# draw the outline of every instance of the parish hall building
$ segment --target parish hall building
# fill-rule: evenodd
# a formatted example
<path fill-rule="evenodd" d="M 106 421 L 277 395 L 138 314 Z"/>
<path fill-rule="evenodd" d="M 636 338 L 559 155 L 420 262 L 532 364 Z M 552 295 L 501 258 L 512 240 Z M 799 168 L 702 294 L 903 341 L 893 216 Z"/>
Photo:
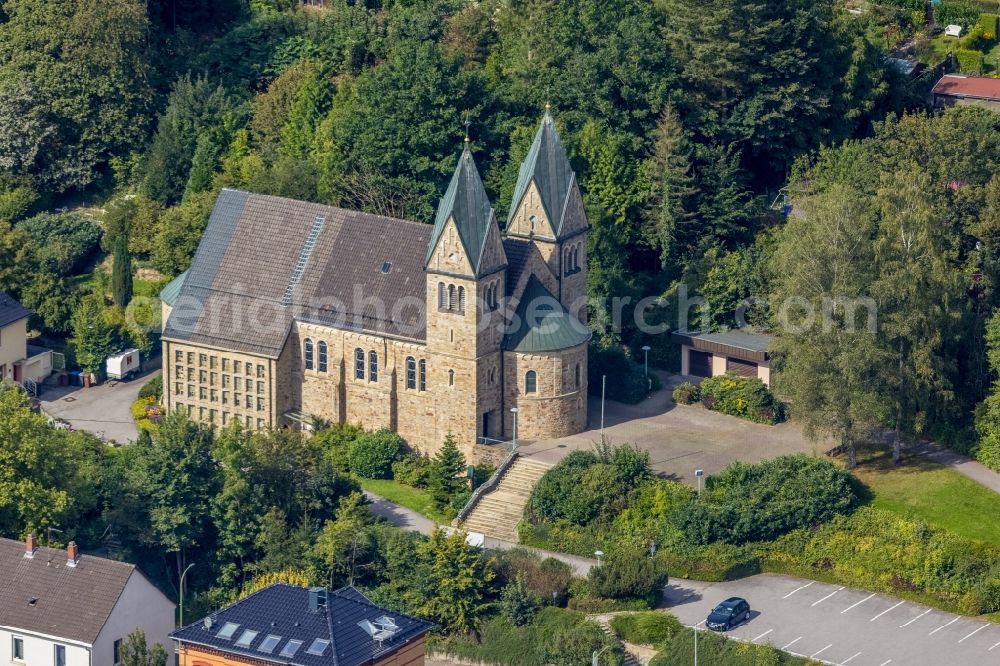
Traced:
<path fill-rule="evenodd" d="M 509 216 L 501 229 L 467 144 L 432 225 L 235 190 L 221 191 L 190 269 L 164 289 L 163 373 L 165 406 L 224 427 L 236 419 L 249 429 L 309 425 L 314 418 L 395 430 L 414 447 L 432 454 L 450 432 L 468 454 L 479 439 L 508 440 L 514 435 L 513 408 L 517 408 L 517 437 L 528 440 L 555 438 L 583 431 L 587 422 L 587 222 L 578 185 L 551 118 L 547 111 L 519 174 Z"/>

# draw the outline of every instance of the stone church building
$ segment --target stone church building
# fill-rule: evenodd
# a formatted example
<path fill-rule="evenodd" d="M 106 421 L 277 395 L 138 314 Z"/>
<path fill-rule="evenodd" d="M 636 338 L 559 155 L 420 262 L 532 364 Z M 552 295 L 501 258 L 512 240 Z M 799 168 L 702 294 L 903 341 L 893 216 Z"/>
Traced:
<path fill-rule="evenodd" d="M 578 185 L 548 111 L 519 173 L 509 216 L 500 226 L 467 144 L 432 225 L 235 190 L 221 191 L 190 269 L 164 289 L 163 372 L 165 406 L 223 427 L 235 420 L 250 428 L 309 426 L 315 418 L 395 430 L 416 448 L 433 454 L 450 431 L 468 455 L 477 441 L 512 439 L 516 414 L 518 440 L 540 440 L 578 433 L 587 425 L 587 222 Z"/>

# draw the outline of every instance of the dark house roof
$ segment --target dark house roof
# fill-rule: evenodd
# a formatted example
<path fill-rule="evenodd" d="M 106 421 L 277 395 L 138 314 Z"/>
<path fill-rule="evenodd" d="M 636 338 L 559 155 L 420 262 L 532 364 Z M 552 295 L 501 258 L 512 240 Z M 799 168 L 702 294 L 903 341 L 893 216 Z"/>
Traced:
<path fill-rule="evenodd" d="M 386 657 L 428 632 L 433 627 L 431 623 L 378 607 L 353 588 L 349 587 L 327 593 L 326 611 L 310 609 L 310 595 L 316 594 L 311 590 L 282 582 L 263 589 L 213 614 L 209 624 L 203 620 L 174 631 L 172 637 L 180 642 L 243 658 L 250 663 L 275 663 L 296 666 L 360 666 Z M 380 624 L 383 618 L 390 618 L 398 629 L 389 636 L 382 636 L 381 644 L 360 623 Z M 316 640 L 328 641 L 321 654 L 310 654 L 309 649 Z M 243 636 L 249 637 L 241 645 L 237 644 Z"/>
<path fill-rule="evenodd" d="M 131 576 L 136 572 L 135 565 L 81 554 L 75 567 L 67 567 L 67 552 L 63 550 L 39 547 L 31 559 L 24 557 L 25 543 L 0 538 L 0 625 L 92 644 L 96 640 Z"/>
<path fill-rule="evenodd" d="M 932 90 L 933 95 L 944 95 L 954 97 L 979 99 L 1000 101 L 1000 79 L 964 76 L 953 74 L 945 74 L 935 85 Z"/>
<path fill-rule="evenodd" d="M 8 294 L 4 292 L 0 292 L 0 327 L 6 326 L 18 321 L 29 317 L 31 313 L 12 297 Z"/>
<path fill-rule="evenodd" d="M 480 263 L 493 217 L 493 210 L 468 145 L 466 144 L 450 183 L 438 207 L 430 243 L 428 243 L 425 267 L 430 260 L 433 251 L 449 219 L 454 218 L 458 233 L 475 275 L 479 275 Z"/>
<path fill-rule="evenodd" d="M 424 307 L 426 286 L 420 249 L 427 247 L 431 230 L 430 225 L 289 199 L 224 189 L 219 196 L 196 254 L 177 296 L 163 337 L 275 358 L 280 354 L 294 319 L 420 341 L 427 337 Z M 414 305 L 400 308 L 393 317 L 393 307 L 400 303 Z"/>
<path fill-rule="evenodd" d="M 560 236 L 566 204 L 575 175 L 557 133 L 552 116 L 547 110 L 527 155 L 521 165 L 512 203 L 508 216 L 507 224 L 509 225 L 532 181 L 534 181 L 539 192 L 543 206 L 553 226 L 556 236 Z"/>
<path fill-rule="evenodd" d="M 700 332 L 684 330 L 679 330 L 672 334 L 673 340 L 681 344 L 685 344 L 697 350 L 723 354 L 736 358 L 755 361 L 765 361 L 769 359 L 769 347 L 773 338 L 769 335 L 749 333 L 741 330 L 735 330 L 723 332 Z"/>
<path fill-rule="evenodd" d="M 569 349 L 585 343 L 591 338 L 591 333 L 583 323 L 568 313 L 562 305 L 544 286 L 535 276 L 531 275 L 528 280 L 515 312 L 515 318 L 518 328 L 507 333 L 502 344 L 505 350 L 523 353 L 541 353 Z"/>

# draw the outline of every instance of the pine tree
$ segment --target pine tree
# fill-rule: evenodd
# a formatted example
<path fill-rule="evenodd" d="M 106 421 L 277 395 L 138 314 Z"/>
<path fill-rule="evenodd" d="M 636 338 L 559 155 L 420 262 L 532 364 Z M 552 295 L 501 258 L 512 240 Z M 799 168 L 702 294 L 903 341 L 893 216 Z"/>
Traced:
<path fill-rule="evenodd" d="M 464 457 L 458 448 L 454 436 L 449 432 L 441 448 L 432 460 L 429 483 L 433 501 L 438 508 L 442 508 L 448 504 L 451 498 L 465 487 L 465 481 L 462 476 L 466 462 Z"/>
<path fill-rule="evenodd" d="M 128 249 L 128 239 L 127 232 L 123 229 L 118 234 L 115 240 L 113 256 L 112 289 L 114 302 L 118 307 L 125 308 L 131 300 L 133 288 L 132 279 L 132 265 L 131 256 Z"/>

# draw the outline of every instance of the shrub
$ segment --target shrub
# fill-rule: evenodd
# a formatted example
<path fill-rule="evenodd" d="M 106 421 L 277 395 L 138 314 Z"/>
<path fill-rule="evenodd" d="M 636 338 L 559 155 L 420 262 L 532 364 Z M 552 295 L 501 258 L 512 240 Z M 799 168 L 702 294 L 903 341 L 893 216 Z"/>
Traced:
<path fill-rule="evenodd" d="M 431 462 L 428 456 L 415 453 L 407 453 L 398 460 L 392 463 L 392 475 L 395 480 L 403 484 L 416 488 L 423 488 L 427 486 L 431 468 Z"/>
<path fill-rule="evenodd" d="M 974 73 L 978 73 L 982 71 L 982 67 L 984 55 L 981 51 L 969 49 L 957 49 L 955 54 L 959 69 L 963 73 L 969 74 Z"/>
<path fill-rule="evenodd" d="M 768 388 L 759 378 L 742 376 L 731 373 L 704 379 L 700 388 L 702 401 L 706 408 L 734 416 L 745 418 L 758 423 L 773 424 L 782 421 L 781 406 Z"/>
<path fill-rule="evenodd" d="M 1000 27 L 1000 16 L 993 13 L 981 13 L 976 26 L 980 30 L 984 38 L 990 41 L 995 41 Z"/>
<path fill-rule="evenodd" d="M 361 426 L 348 423 L 344 423 L 320 430 L 313 436 L 313 440 L 324 452 L 325 456 L 335 469 L 346 474 L 350 469 L 348 458 L 351 446 L 366 433 Z"/>
<path fill-rule="evenodd" d="M 942 26 L 952 24 L 961 25 L 964 29 L 976 23 L 981 10 L 973 0 L 944 0 L 934 8 L 934 13 L 935 21 Z"/>
<path fill-rule="evenodd" d="M 522 577 L 518 577 L 503 588 L 500 600 L 500 614 L 514 626 L 522 626 L 530 622 L 537 612 L 540 605 L 536 596 L 530 592 Z"/>
<path fill-rule="evenodd" d="M 62 276 L 75 275 L 82 270 L 98 246 L 102 233 L 100 226 L 82 216 L 72 213 L 42 213 L 19 222 L 17 227 L 26 232 L 38 247 L 38 257 L 42 270 Z"/>
<path fill-rule="evenodd" d="M 690 382 L 684 382 L 676 387 L 672 393 L 673 400 L 676 404 L 691 405 L 700 400 L 700 392 L 699 388 Z"/>
<path fill-rule="evenodd" d="M 652 606 L 658 601 L 663 587 L 667 581 L 667 573 L 662 567 L 662 562 L 649 556 L 645 548 L 634 544 L 618 546 L 608 554 L 600 566 L 592 567 L 588 576 L 588 580 L 596 594 L 602 597 L 617 599 L 646 599 Z"/>
<path fill-rule="evenodd" d="M 705 546 L 691 546 L 684 544 L 671 544 L 658 550 L 656 557 L 663 562 L 663 566 L 675 577 L 716 582 L 733 580 L 761 573 L 762 569 L 760 558 L 747 547 L 721 543 L 715 543 Z"/>
<path fill-rule="evenodd" d="M 771 540 L 796 528 L 814 526 L 830 520 L 833 516 L 851 511 L 858 501 L 850 474 L 828 461 L 803 455 L 790 455 L 755 464 L 733 463 L 717 476 L 708 477 L 707 490 L 702 499 L 677 507 L 672 517 L 688 543 L 705 544 L 719 541 L 738 545 L 746 542 Z"/>
<path fill-rule="evenodd" d="M 468 490 L 466 478 L 463 474 L 465 470 L 465 458 L 459 450 L 453 435 L 448 433 L 441 448 L 431 461 L 428 480 L 428 484 L 435 506 L 440 509 L 452 503 L 454 496 Z"/>
<path fill-rule="evenodd" d="M 611 618 L 610 625 L 616 636 L 627 642 L 635 644 L 658 646 L 666 644 L 675 636 L 684 631 L 683 625 L 672 615 L 666 613 L 652 611 L 632 614 L 618 615 Z"/>
<path fill-rule="evenodd" d="M 404 441 L 398 434 L 386 429 L 363 434 L 350 445 L 348 452 L 348 464 L 351 472 L 363 478 L 376 479 L 388 478 L 391 474 L 391 466 L 404 449 Z"/>
<path fill-rule="evenodd" d="M 159 375 L 152 379 L 142 386 L 137 396 L 142 399 L 147 398 L 153 398 L 158 402 L 162 397 L 162 390 L 163 382 L 162 375 Z"/>
<path fill-rule="evenodd" d="M 569 565 L 552 557 L 542 558 L 532 551 L 522 548 L 516 548 L 503 553 L 498 563 L 501 574 L 506 581 L 522 580 L 528 591 L 544 603 L 558 604 L 566 599 L 568 588 L 572 579 L 573 571 Z"/>
<path fill-rule="evenodd" d="M 602 377 L 606 376 L 605 394 L 607 399 L 628 404 L 635 404 L 640 402 L 650 393 L 651 387 L 643 366 L 636 364 L 619 348 L 604 348 L 593 344 L 590 349 L 588 361 L 588 385 L 591 395 L 600 396 L 602 389 Z M 649 379 L 656 379 L 653 390 L 659 386 L 658 378 L 651 374 Z"/>

